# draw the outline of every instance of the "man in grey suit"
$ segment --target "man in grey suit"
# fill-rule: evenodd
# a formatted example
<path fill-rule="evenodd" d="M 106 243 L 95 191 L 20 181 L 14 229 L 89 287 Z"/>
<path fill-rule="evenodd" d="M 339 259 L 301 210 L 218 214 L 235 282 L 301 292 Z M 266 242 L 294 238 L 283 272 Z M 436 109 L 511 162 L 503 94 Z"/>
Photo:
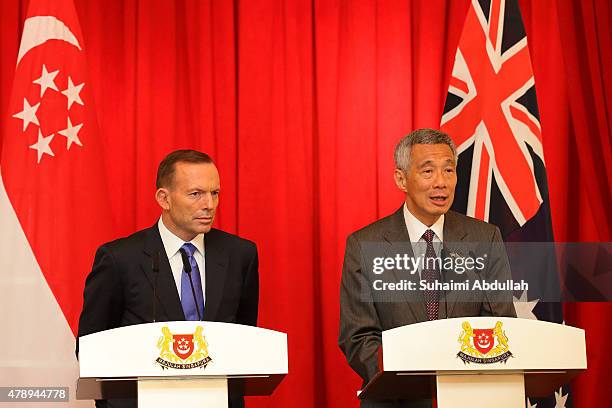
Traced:
<path fill-rule="evenodd" d="M 405 193 L 405 202 L 396 212 L 351 234 L 347 240 L 341 283 L 339 345 L 353 370 L 359 374 L 365 386 L 379 371 L 379 353 L 382 331 L 414 323 L 446 318 L 487 315 L 516 317 L 511 291 L 452 291 L 433 286 L 420 287 L 419 283 L 472 281 L 503 282 L 511 278 L 509 264 L 499 229 L 493 225 L 450 211 L 457 181 L 456 169 L 457 159 L 456 149 L 450 137 L 442 132 L 430 129 L 419 129 L 404 137 L 395 148 L 395 181 L 399 189 Z M 431 399 L 417 400 L 362 400 L 361 407 L 431 407 Z M 477 259 L 471 268 L 449 268 L 442 260 L 455 260 L 468 258 Z M 408 265 L 407 258 L 423 261 L 422 266 L 402 269 Z M 384 290 L 394 286 L 384 285 L 403 283 L 412 290 Z M 372 267 L 391 264 L 391 268 L 383 270 Z M 437 265 L 423 260 L 441 260 Z M 384 257 L 389 263 L 380 262 Z"/>

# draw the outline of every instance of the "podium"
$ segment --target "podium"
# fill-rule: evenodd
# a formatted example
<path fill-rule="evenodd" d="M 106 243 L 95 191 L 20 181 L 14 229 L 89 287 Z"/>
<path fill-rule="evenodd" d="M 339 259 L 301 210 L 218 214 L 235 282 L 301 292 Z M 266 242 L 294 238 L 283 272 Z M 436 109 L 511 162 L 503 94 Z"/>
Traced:
<path fill-rule="evenodd" d="M 185 406 L 228 407 L 228 395 L 270 395 L 288 372 L 287 345 L 287 334 L 261 328 L 228 323 L 197 321 L 175 321 L 143 324 L 123 327 L 83 336 L 79 340 L 79 363 L 80 377 L 77 383 L 77 399 L 138 398 L 138 407 L 152 408 L 174 406 Z"/>
<path fill-rule="evenodd" d="M 466 317 L 431 321 L 396 328 L 382 332 L 382 369 L 359 393 L 359 399 L 424 399 L 436 396 L 438 407 L 468 407 L 525 408 L 526 397 L 540 397 L 549 396 L 587 367 L 584 330 L 563 325 L 543 321 L 497 317 Z"/>

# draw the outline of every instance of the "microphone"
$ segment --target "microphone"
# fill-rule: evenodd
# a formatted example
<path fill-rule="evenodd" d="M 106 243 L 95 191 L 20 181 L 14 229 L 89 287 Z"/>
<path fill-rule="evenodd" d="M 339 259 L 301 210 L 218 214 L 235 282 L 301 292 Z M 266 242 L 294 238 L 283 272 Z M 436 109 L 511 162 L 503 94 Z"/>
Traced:
<path fill-rule="evenodd" d="M 445 272 L 444 263 L 444 259 L 448 256 L 448 252 L 446 247 L 442 242 L 442 246 L 440 252 L 440 258 L 442 262 L 440 266 L 440 278 L 442 282 L 443 286 L 445 282 L 445 278 L 444 275 L 446 271 Z M 445 290 L 443 291 L 442 291 L 444 295 L 444 302 L 445 318 L 447 319 L 449 318 L 448 313 L 448 300 L 447 291 Z"/>
<path fill-rule="evenodd" d="M 202 320 L 201 314 L 197 300 L 195 291 L 191 274 L 192 268 L 190 263 L 189 258 L 186 252 L 182 247 L 178 250 L 180 251 L 184 269 L 188 276 L 191 289 L 198 317 L 198 320 Z"/>
<path fill-rule="evenodd" d="M 159 273 L 159 259 L 160 253 L 159 249 L 154 252 L 152 259 L 152 270 L 154 278 L 153 289 L 153 323 L 157 322 L 156 321 L 156 315 L 157 295 L 156 293 L 157 289 L 157 284 Z"/>
<path fill-rule="evenodd" d="M 496 317 L 496 315 L 491 303 L 488 297 L 487 292 L 486 290 L 482 290 L 486 301 L 489 307 L 492 317 Z M 473 251 L 469 251 L 469 255 L 472 259 L 476 259 L 475 255 Z M 476 272 L 476 273 L 481 280 L 483 279 L 480 273 L 477 268 L 473 268 Z"/>

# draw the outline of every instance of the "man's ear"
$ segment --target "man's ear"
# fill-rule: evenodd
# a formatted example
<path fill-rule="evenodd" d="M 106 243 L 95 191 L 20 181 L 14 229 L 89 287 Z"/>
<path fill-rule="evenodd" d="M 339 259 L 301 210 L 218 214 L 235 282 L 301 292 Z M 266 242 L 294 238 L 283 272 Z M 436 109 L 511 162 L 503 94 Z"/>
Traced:
<path fill-rule="evenodd" d="M 407 182 L 405 173 L 401 170 L 396 168 L 394 172 L 394 176 L 395 182 L 397 186 L 401 191 L 406 192 L 407 192 Z"/>
<path fill-rule="evenodd" d="M 164 188 L 160 188 L 156 190 L 155 196 L 156 200 L 161 208 L 164 210 L 169 210 L 170 206 L 169 201 L 169 191 Z"/>

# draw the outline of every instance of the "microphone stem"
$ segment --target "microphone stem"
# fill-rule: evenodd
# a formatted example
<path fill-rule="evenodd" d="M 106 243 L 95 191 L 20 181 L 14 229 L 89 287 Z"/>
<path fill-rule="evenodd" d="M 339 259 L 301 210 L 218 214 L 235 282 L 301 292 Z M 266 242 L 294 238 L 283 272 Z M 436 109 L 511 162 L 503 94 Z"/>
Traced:
<path fill-rule="evenodd" d="M 198 316 L 198 320 L 202 320 L 200 309 L 198 304 L 197 301 L 195 290 L 192 279 L 191 272 L 190 270 L 188 274 L 189 277 L 190 285 L 192 291 L 193 299 L 194 297 L 194 302 L 196 307 L 196 311 Z"/>
<path fill-rule="evenodd" d="M 157 250 L 153 255 L 153 259 L 152 270 L 154 275 L 153 292 L 153 323 L 157 322 L 156 321 L 156 314 L 157 296 L 156 292 L 159 272 L 159 250 Z"/>

